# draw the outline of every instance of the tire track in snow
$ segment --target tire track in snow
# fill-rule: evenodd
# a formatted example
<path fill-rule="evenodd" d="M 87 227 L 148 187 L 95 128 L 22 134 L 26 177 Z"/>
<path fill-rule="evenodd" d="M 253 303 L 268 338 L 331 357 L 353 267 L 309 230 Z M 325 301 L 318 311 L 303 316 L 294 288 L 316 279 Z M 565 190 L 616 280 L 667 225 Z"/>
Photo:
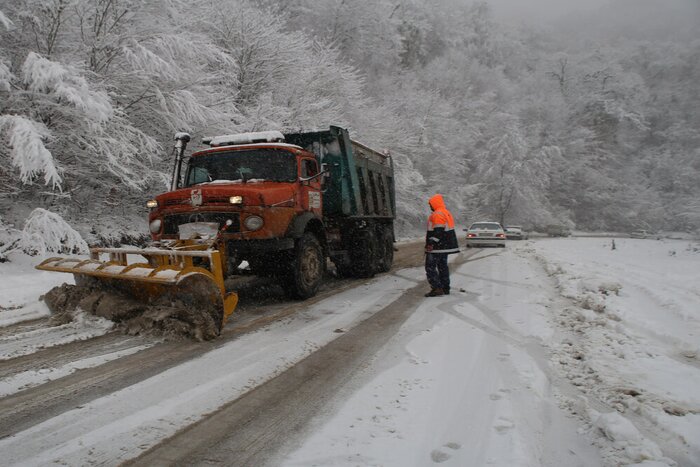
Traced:
<path fill-rule="evenodd" d="M 17 323 L 12 324 L 5 326 L 0 326 L 0 338 L 1 338 L 31 331 L 47 327 L 47 321 L 44 317 L 39 319 L 34 319 Z"/>
<path fill-rule="evenodd" d="M 81 370 L 57 380 L 0 399 L 0 438 L 12 435 L 90 401 L 136 383 L 185 361 L 196 357 L 210 350 L 214 346 L 184 341 L 160 344 L 130 355 L 103 364 L 97 367 Z"/>
<path fill-rule="evenodd" d="M 148 339 L 137 337 L 128 337 L 114 331 L 85 341 L 74 341 L 58 346 L 40 350 L 34 353 L 20 356 L 3 361 L 0 371 L 0 381 L 22 372 L 33 370 L 54 368 L 79 361 L 83 359 L 106 353 L 118 351 L 147 343 Z"/>
<path fill-rule="evenodd" d="M 198 357 L 234 339 L 289 316 L 308 306 L 344 290 L 361 286 L 364 281 L 350 281 L 302 303 L 283 302 L 271 307 L 252 307 L 242 316 L 236 316 L 231 320 L 219 339 L 210 342 L 174 341 L 161 343 L 134 354 L 93 367 L 79 370 L 69 375 L 0 399 L 0 438 L 16 433 L 82 404 L 137 383 L 177 365 Z M 3 364 L 2 374 L 6 379 L 28 369 L 42 368 L 44 364 L 51 366 L 64 365 L 81 358 L 103 346 L 118 345 L 134 338 L 114 332 L 83 341 L 69 341 L 65 344 L 39 351 L 39 343 L 35 347 L 36 353 L 18 354 L 13 358 L 6 361 L 8 365 L 6 371 Z"/>
<path fill-rule="evenodd" d="M 125 465 L 149 466 L 162 465 L 195 465 L 228 464 L 234 458 L 237 465 L 264 465 L 275 458 L 284 443 L 293 443 L 313 417 L 319 414 L 322 407 L 332 399 L 339 389 L 350 382 L 355 374 L 361 370 L 422 302 L 422 295 L 426 285 L 421 281 L 396 300 L 294 366 L 234 401 L 227 404 L 208 417 L 189 426 Z M 469 257 L 462 256 L 455 263 L 460 264 Z"/>
<path fill-rule="evenodd" d="M 0 397 L 2 397 L 19 392 L 26 389 L 38 386 L 47 382 L 53 381 L 69 375 L 77 371 L 96 367 L 111 361 L 116 360 L 143 350 L 149 347 L 149 345 L 138 345 L 90 357 L 72 361 L 64 364 L 49 368 L 42 368 L 38 370 L 25 371 L 0 380 Z"/>
<path fill-rule="evenodd" d="M 45 348 L 58 346 L 75 341 L 86 340 L 108 333 L 115 324 L 105 319 L 82 313 L 78 313 L 72 322 L 56 326 L 41 327 L 36 329 L 24 330 L 20 333 L 0 338 L 0 361 L 7 360 L 34 353 Z"/>
<path fill-rule="evenodd" d="M 158 343 L 135 354 L 125 355 L 118 359 L 104 362 L 98 366 L 80 369 L 64 377 L 0 398 L 0 438 L 14 434 L 58 415 L 65 411 L 139 382 L 175 366 L 200 356 L 232 340 L 296 313 L 324 299 L 349 289 L 369 283 L 372 279 L 358 280 L 330 280 L 317 296 L 302 302 L 291 302 L 282 296 L 280 291 L 269 293 L 264 305 L 244 302 L 227 324 L 220 338 L 210 342 L 177 341 Z M 7 359 L 1 362 L 0 378 L 6 379 L 35 369 L 64 367 L 106 349 L 118 351 L 128 347 L 134 338 L 114 332 L 91 337 L 81 333 L 63 334 L 67 329 L 49 325 L 45 319 L 1 327 L 0 332 L 7 330 L 5 353 Z M 401 244 L 395 258 L 395 268 L 412 267 L 422 262 L 421 250 L 423 241 Z M 144 338 L 144 343 L 154 342 L 153 338 Z M 3 349 L 0 338 L 0 356 Z M 51 341 L 55 342 L 54 346 L 46 345 Z M 61 340 L 53 338 L 61 334 Z"/>

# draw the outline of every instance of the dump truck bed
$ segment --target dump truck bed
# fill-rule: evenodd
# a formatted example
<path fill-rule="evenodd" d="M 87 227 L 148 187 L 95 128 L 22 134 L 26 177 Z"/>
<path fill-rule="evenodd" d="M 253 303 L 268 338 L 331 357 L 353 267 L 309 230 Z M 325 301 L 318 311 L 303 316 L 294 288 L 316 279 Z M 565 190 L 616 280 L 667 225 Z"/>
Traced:
<path fill-rule="evenodd" d="M 284 135 L 286 143 L 297 145 L 315 154 L 319 162 L 326 165 L 331 175 L 324 192 L 324 217 L 365 217 L 393 219 L 395 215 L 394 182 L 393 163 L 390 155 L 380 153 L 359 142 L 351 140 L 347 130 L 339 127 L 331 126 L 329 130 L 299 133 L 289 133 Z"/>

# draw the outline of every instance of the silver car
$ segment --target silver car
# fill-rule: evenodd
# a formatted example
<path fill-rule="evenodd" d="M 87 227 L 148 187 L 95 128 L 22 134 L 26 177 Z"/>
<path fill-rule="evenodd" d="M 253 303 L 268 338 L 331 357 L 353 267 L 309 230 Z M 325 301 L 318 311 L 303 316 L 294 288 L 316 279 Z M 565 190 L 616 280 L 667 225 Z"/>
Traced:
<path fill-rule="evenodd" d="M 466 244 L 467 248 L 486 246 L 494 246 L 505 247 L 506 243 L 506 236 L 504 230 L 500 224 L 496 222 L 485 222 L 475 222 L 467 230 L 467 235 Z"/>
<path fill-rule="evenodd" d="M 521 226 L 506 226 L 504 230 L 505 230 L 506 238 L 510 240 L 519 240 L 528 239 L 528 233 L 523 230 Z"/>

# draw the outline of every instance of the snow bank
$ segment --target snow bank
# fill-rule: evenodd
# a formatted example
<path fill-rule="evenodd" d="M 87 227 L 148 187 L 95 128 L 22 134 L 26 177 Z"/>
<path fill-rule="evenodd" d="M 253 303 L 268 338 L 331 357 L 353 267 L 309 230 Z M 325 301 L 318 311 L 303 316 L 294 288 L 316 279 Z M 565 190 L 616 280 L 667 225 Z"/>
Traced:
<path fill-rule="evenodd" d="M 10 256 L 11 261 L 0 263 L 0 303 L 0 328 L 48 316 L 51 314 L 47 306 L 40 298 L 44 294 L 54 287 L 64 283 L 74 283 L 72 275 L 45 271 L 39 271 L 34 268 L 36 264 L 40 263 L 44 258 L 40 256 L 32 257 L 15 250 Z"/>
<path fill-rule="evenodd" d="M 594 425 L 602 431 L 608 439 L 614 442 L 616 447 L 623 450 L 628 458 L 635 462 L 640 462 L 648 460 L 658 461 L 663 458 L 663 454 L 657 445 L 645 438 L 631 422 L 616 412 L 601 414 L 593 411 L 591 417 Z M 668 465 L 665 461 L 659 465 Z"/>
<path fill-rule="evenodd" d="M 633 463 L 648 460 L 674 465 L 663 453 L 683 464 L 700 464 L 700 373 L 700 366 L 697 361 L 700 341 L 700 257 L 697 246 L 684 241 L 662 240 L 615 239 L 616 247 L 613 251 L 611 240 L 599 238 L 543 240 L 533 243 L 532 249 L 556 284 L 559 292 L 567 301 L 553 312 L 566 337 L 553 344 L 554 361 L 559 371 L 587 396 L 618 412 L 603 415 L 591 414 L 590 423 L 612 441 L 618 452 L 609 455 L 617 463 Z"/>

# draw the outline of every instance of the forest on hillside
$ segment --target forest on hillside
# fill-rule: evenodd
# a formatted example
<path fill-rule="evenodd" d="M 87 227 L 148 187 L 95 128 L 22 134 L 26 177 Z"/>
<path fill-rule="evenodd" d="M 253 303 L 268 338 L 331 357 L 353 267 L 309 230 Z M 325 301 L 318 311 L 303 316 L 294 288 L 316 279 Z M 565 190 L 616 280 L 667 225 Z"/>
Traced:
<path fill-rule="evenodd" d="M 349 127 L 354 138 L 393 155 L 397 172 L 399 235 L 422 230 L 430 194 L 442 192 L 460 224 L 486 218 L 533 227 L 555 223 L 579 229 L 625 231 L 636 229 L 697 232 L 700 227 L 700 5 L 694 0 L 617 0 L 590 13 L 544 25 L 506 24 L 496 20 L 488 3 L 449 0 L 0 0 L 0 243 L 7 245 L 38 212 L 59 215 L 90 240 L 123 232 L 147 231 L 145 201 L 168 186 L 173 133 L 187 130 L 198 143 L 204 136 L 271 129 L 292 130 L 323 128 L 332 123 Z"/>

